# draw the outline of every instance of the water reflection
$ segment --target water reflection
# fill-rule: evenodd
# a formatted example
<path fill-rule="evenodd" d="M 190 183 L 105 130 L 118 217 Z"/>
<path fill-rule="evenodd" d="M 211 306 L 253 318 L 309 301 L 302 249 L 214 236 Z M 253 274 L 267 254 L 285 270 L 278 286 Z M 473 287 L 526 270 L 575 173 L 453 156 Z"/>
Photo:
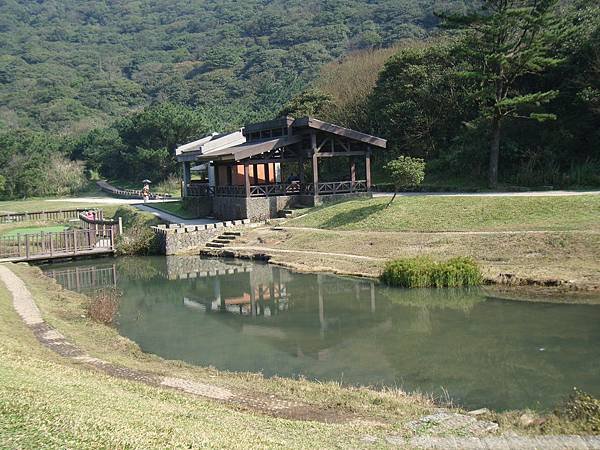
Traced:
<path fill-rule="evenodd" d="M 399 386 L 412 390 L 440 393 L 444 387 L 454 400 L 467 406 L 500 408 L 553 407 L 576 386 L 600 395 L 600 307 L 585 305 L 564 305 L 502 301 L 488 297 L 480 290 L 406 290 L 386 288 L 368 280 L 295 273 L 275 266 L 239 261 L 204 260 L 197 257 L 171 257 L 167 258 L 133 258 L 51 267 L 57 280 L 72 289 L 87 289 L 93 285 L 89 280 L 112 279 L 99 274 L 117 273 L 113 278 L 125 295 L 120 307 L 118 326 L 121 333 L 135 341 L 145 350 L 168 358 L 237 371 L 261 371 L 267 375 L 302 376 L 357 384 Z M 76 268 L 80 274 L 79 282 L 60 271 Z"/>

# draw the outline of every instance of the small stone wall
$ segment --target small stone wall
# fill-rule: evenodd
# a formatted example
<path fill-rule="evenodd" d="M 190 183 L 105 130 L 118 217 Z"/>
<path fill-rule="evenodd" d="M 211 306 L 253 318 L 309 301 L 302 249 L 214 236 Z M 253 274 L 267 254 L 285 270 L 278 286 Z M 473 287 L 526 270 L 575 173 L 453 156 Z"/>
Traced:
<path fill-rule="evenodd" d="M 314 202 L 312 196 L 289 195 L 289 196 L 253 197 L 248 198 L 244 197 L 213 197 L 213 214 L 220 219 L 236 219 L 236 220 L 248 218 L 253 222 L 258 222 L 267 220 L 278 217 L 280 211 L 290 208 L 304 205 L 307 206 L 313 206 Z"/>
<path fill-rule="evenodd" d="M 182 255 L 194 253 L 198 253 L 199 249 L 216 237 L 226 231 L 237 231 L 242 229 L 251 222 L 247 219 L 200 225 L 160 225 L 153 228 L 159 240 L 161 251 L 166 255 Z"/>
<path fill-rule="evenodd" d="M 195 197 L 189 196 L 191 197 L 183 197 L 182 201 L 184 206 L 186 210 L 191 211 L 195 216 L 200 217 L 205 217 L 213 215 L 213 201 L 211 197 L 201 197 L 199 196 Z"/>

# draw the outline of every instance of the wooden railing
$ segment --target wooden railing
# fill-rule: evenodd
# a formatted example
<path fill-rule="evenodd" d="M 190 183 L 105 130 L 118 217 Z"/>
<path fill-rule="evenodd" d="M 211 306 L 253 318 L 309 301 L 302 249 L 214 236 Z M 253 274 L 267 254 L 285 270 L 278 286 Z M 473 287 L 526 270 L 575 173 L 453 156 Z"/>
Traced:
<path fill-rule="evenodd" d="M 0 215 L 0 224 L 31 221 L 47 221 L 71 219 L 78 218 L 79 214 L 88 210 L 77 208 L 79 209 L 75 209 L 52 211 L 47 211 L 29 212 L 5 214 Z"/>
<path fill-rule="evenodd" d="M 60 232 L 44 232 L 29 234 L 20 234 L 13 236 L 0 236 L 0 259 L 6 259 L 18 261 L 23 261 L 84 255 L 99 253 L 109 253 L 115 251 L 115 241 L 117 233 L 115 230 L 117 226 L 113 225 L 102 234 L 93 229 L 77 229 Z"/>
<path fill-rule="evenodd" d="M 366 181 L 362 180 L 358 181 L 327 182 L 318 184 L 318 195 L 339 194 L 344 193 L 365 192 L 368 190 Z"/>
<path fill-rule="evenodd" d="M 293 182 L 291 183 L 282 183 L 250 185 L 250 197 L 261 197 L 295 195 L 314 195 L 314 184 L 308 183 Z M 231 197 L 246 197 L 246 191 L 245 186 L 238 185 L 228 186 L 213 186 L 197 184 L 191 184 L 187 186 L 187 196 L 208 197 L 218 196 Z M 366 192 L 368 191 L 366 180 L 357 180 L 359 181 L 324 182 L 318 184 L 318 195 L 328 195 L 345 193 Z"/>
<path fill-rule="evenodd" d="M 94 230 L 96 237 L 107 237 L 110 230 L 115 238 L 121 234 L 122 234 L 122 221 L 121 217 L 114 219 L 104 219 L 102 210 L 92 210 L 92 215 L 88 216 L 89 211 L 80 213 L 79 217 L 83 230 Z"/>
<path fill-rule="evenodd" d="M 143 195 L 141 190 L 129 189 L 124 189 L 116 187 L 111 185 L 105 181 L 98 181 L 97 184 L 101 190 L 111 195 L 122 198 L 135 199 L 143 199 Z M 165 193 L 150 193 L 149 199 L 154 200 L 159 199 L 172 198 L 171 194 Z"/>
<path fill-rule="evenodd" d="M 214 196 L 215 192 L 214 186 L 210 186 L 209 184 L 201 184 L 195 183 L 197 184 L 188 184 L 186 191 L 186 196 L 199 197 L 207 197 Z"/>

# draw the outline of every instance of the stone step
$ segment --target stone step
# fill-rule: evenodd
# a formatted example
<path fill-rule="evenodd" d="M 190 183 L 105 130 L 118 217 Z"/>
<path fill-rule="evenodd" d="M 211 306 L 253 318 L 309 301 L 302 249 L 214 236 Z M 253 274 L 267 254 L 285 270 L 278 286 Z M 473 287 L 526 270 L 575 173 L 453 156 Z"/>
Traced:
<path fill-rule="evenodd" d="M 229 240 L 224 239 L 220 239 L 216 238 L 217 239 L 214 239 L 210 242 L 214 243 L 227 245 L 228 244 L 232 242 Z"/>
<path fill-rule="evenodd" d="M 229 235 L 223 234 L 218 236 L 218 239 L 224 239 L 232 241 L 236 239 L 238 237 L 234 235 Z"/>
<path fill-rule="evenodd" d="M 221 248 L 225 247 L 225 244 L 212 242 L 208 242 L 206 245 L 206 247 L 217 248 Z"/>
<path fill-rule="evenodd" d="M 242 233 L 237 231 L 226 231 L 221 234 L 228 236 L 241 236 Z"/>

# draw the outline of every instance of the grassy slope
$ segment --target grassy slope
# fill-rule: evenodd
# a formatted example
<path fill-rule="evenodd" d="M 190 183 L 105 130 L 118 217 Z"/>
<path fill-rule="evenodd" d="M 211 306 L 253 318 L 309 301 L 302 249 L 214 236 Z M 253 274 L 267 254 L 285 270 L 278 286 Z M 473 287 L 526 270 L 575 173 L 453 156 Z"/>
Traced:
<path fill-rule="evenodd" d="M 331 229 L 377 231 L 417 231 L 428 232 L 451 231 L 501 231 L 524 230 L 600 230 L 600 195 L 566 197 L 398 197 L 389 208 L 384 207 L 389 200 L 385 198 L 377 198 L 365 200 L 354 200 L 313 209 L 308 215 L 287 222 L 286 225 Z"/>
<path fill-rule="evenodd" d="M 176 202 L 154 203 L 148 205 L 154 208 L 172 214 L 181 218 L 188 219 L 193 219 L 198 217 L 184 207 L 183 202 L 179 201 Z"/>

